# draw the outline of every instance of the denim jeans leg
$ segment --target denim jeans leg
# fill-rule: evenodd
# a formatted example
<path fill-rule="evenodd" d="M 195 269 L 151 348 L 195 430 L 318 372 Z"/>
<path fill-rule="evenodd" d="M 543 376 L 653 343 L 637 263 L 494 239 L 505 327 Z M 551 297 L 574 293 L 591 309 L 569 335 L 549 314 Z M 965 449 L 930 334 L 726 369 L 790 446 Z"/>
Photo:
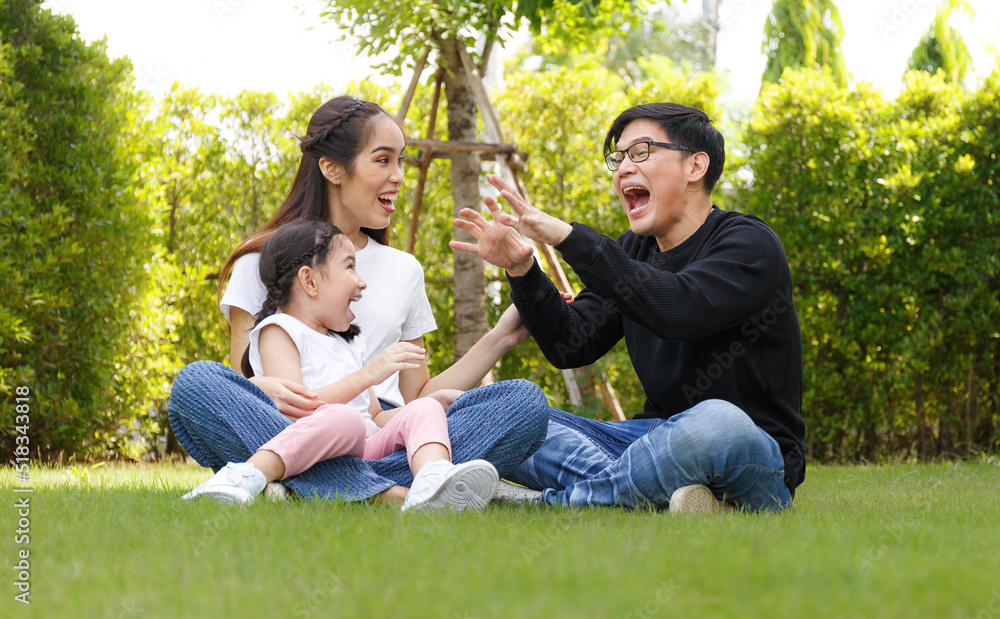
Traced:
<path fill-rule="evenodd" d="M 550 503 L 573 506 L 604 505 L 667 507 L 672 492 L 685 485 L 700 484 L 708 486 L 717 497 L 756 510 L 781 508 L 788 504 L 791 496 L 784 484 L 784 463 L 776 441 L 753 423 L 743 411 L 728 402 L 709 400 L 666 420 L 656 420 L 645 434 L 639 437 L 608 465 L 599 470 L 596 462 L 583 478 L 570 485 L 548 485 L 542 499 Z M 593 438 L 581 432 L 576 433 L 576 447 L 566 439 L 567 431 L 560 430 L 558 447 L 566 461 L 565 468 L 570 471 L 580 471 L 577 453 L 593 454 Z M 544 444 L 532 461 L 546 449 Z M 629 422 L 612 422 L 614 426 Z M 586 420 L 583 425 L 593 427 Z M 608 451 L 606 443 L 602 449 Z"/>
<path fill-rule="evenodd" d="M 635 441 L 649 431 L 654 424 L 661 421 L 647 419 L 612 422 L 599 421 L 585 418 L 553 408 L 549 410 L 548 432 L 541 447 L 506 478 L 528 487 L 541 490 L 549 488 L 564 489 L 592 477 L 612 464 Z"/>
<path fill-rule="evenodd" d="M 522 379 L 502 381 L 467 391 L 458 398 L 447 411 L 448 430 L 452 448 L 453 462 L 460 463 L 476 459 L 485 459 L 493 464 L 501 476 L 507 475 L 542 444 L 548 423 L 549 408 L 544 393 L 537 385 Z M 370 464 L 374 471 L 400 485 L 410 486 L 412 479 L 405 452 L 401 450 Z"/>

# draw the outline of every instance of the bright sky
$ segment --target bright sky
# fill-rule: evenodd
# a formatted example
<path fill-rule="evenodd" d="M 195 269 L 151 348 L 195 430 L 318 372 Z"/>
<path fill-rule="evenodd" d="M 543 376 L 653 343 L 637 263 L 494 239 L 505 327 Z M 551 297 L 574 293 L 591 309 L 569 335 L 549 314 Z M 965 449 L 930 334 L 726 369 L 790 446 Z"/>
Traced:
<path fill-rule="evenodd" d="M 350 80 L 374 76 L 366 58 L 358 56 L 352 44 L 337 41 L 340 33 L 318 17 L 325 5 L 321 0 L 174 0 L 168 3 L 157 0 L 49 0 L 44 6 L 75 17 L 82 37 L 91 41 L 107 36 L 109 53 L 114 57 L 128 56 L 133 62 L 139 86 L 155 94 L 166 90 L 175 79 L 208 92 L 230 95 L 245 89 L 274 91 L 279 94 L 309 90 L 322 81 L 336 88 Z M 843 48 L 847 68 L 856 80 L 869 80 L 892 98 L 898 91 L 908 57 L 931 23 L 939 0 L 836 0 L 845 29 Z M 720 7 L 721 28 L 718 40 L 718 67 L 728 72 L 732 101 L 751 102 L 757 95 L 765 62 L 761 49 L 764 25 L 773 0 L 722 0 Z M 978 13 L 972 21 L 957 13 L 951 22 L 962 34 L 974 57 L 974 72 L 985 77 L 997 63 L 990 50 L 1000 39 L 1000 4 L 994 0 L 968 0 Z M 686 0 L 684 10 L 700 12 L 702 0 Z"/>

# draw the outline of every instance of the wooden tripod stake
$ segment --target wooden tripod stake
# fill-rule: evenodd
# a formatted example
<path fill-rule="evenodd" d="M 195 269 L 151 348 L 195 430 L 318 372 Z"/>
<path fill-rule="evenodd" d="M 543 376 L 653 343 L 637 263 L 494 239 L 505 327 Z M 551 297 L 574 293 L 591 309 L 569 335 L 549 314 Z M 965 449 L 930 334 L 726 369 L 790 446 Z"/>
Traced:
<path fill-rule="evenodd" d="M 482 117 L 491 143 L 464 143 L 435 141 L 434 136 L 443 76 L 439 69 L 436 78 L 426 140 L 406 138 L 406 144 L 423 148 L 420 159 L 416 162 L 420 169 L 415 195 L 406 247 L 407 252 L 413 252 L 428 169 L 432 159 L 450 151 L 477 152 L 485 159 L 494 158 L 502 176 L 507 183 L 516 187 L 521 196 L 528 200 L 527 192 L 517 173 L 525 169 L 523 161 L 513 146 L 506 144 L 494 109 L 491 103 L 479 72 L 463 45 L 457 44 L 457 50 L 471 86 L 476 103 Z M 562 266 L 551 246 L 543 243 L 535 243 L 546 264 L 548 272 L 560 290 L 569 292 L 571 288 Z M 562 369 L 565 385 L 572 404 L 578 407 L 582 402 L 579 383 L 592 381 L 592 373 L 588 368 Z M 608 381 L 594 381 L 594 385 L 608 409 L 617 420 L 624 420 L 625 416 L 613 388 Z M 402 125 L 418 84 L 429 54 L 429 49 L 417 63 L 413 76 L 403 99 L 397 120 Z"/>

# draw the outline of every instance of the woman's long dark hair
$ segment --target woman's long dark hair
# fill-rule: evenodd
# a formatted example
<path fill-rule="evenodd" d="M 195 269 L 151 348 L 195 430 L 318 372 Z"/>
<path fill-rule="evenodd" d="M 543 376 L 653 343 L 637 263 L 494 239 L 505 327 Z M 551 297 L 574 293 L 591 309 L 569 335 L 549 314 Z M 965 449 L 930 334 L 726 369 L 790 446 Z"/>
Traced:
<path fill-rule="evenodd" d="M 356 100 L 348 96 L 340 96 L 326 102 L 316 110 L 310 120 L 306 135 L 300 138 L 302 158 L 288 195 L 272 217 L 235 249 L 224 264 L 219 277 L 219 295 L 223 292 L 235 262 L 244 255 L 260 251 L 270 236 L 281 226 L 295 221 L 309 221 L 330 222 L 330 216 L 327 195 L 328 182 L 320 170 L 319 160 L 324 157 L 343 167 L 349 176 L 353 172 L 355 160 L 374 132 L 373 120 L 380 114 L 390 115 L 376 103 Z M 360 229 L 379 244 L 386 245 L 388 241 L 387 229 Z"/>
<path fill-rule="evenodd" d="M 289 301 L 301 267 L 308 266 L 321 269 L 327 260 L 332 240 L 338 236 L 346 236 L 339 228 L 327 222 L 313 221 L 301 221 L 285 225 L 274 231 L 263 245 L 259 266 L 260 277 L 267 291 L 266 299 L 256 318 L 255 326 L 276 312 Z M 249 345 L 241 361 L 241 369 L 245 377 L 251 378 L 254 374 L 249 362 Z M 350 342 L 361 330 L 352 324 L 346 332 L 333 332 Z"/>

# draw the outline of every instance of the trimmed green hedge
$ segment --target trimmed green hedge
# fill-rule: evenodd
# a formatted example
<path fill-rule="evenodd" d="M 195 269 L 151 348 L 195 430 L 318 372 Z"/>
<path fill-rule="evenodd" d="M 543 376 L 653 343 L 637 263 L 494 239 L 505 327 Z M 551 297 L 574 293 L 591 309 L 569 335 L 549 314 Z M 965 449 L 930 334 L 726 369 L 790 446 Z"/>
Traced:
<path fill-rule="evenodd" d="M 84 452 L 116 442 L 123 414 L 114 408 L 116 369 L 130 325 L 129 313 L 141 279 L 141 256 L 134 253 L 145 246 L 149 220 L 135 197 L 130 181 L 137 166 L 130 154 L 130 131 L 136 110 L 128 61 L 108 61 L 103 43 L 87 44 L 77 37 L 73 20 L 40 9 L 38 1 L 0 0 L 0 279 L 0 392 L 11 394 L 19 385 L 30 389 L 30 452 L 46 457 Z M 14 451 L 14 408 L 11 404 L 0 411 L 1 452 L 7 461 Z"/>
<path fill-rule="evenodd" d="M 853 91 L 838 87 L 827 72 L 787 72 L 782 82 L 764 90 L 747 129 L 744 165 L 752 174 L 735 201 L 741 208 L 765 218 L 780 235 L 791 264 L 803 334 L 806 378 L 804 404 L 810 458 L 847 461 L 968 453 L 997 446 L 1000 327 L 998 264 L 1000 241 L 997 152 L 1000 147 L 1000 70 L 969 95 L 924 72 L 907 73 L 904 89 L 896 101 L 885 101 L 875 89 L 863 84 Z"/>

